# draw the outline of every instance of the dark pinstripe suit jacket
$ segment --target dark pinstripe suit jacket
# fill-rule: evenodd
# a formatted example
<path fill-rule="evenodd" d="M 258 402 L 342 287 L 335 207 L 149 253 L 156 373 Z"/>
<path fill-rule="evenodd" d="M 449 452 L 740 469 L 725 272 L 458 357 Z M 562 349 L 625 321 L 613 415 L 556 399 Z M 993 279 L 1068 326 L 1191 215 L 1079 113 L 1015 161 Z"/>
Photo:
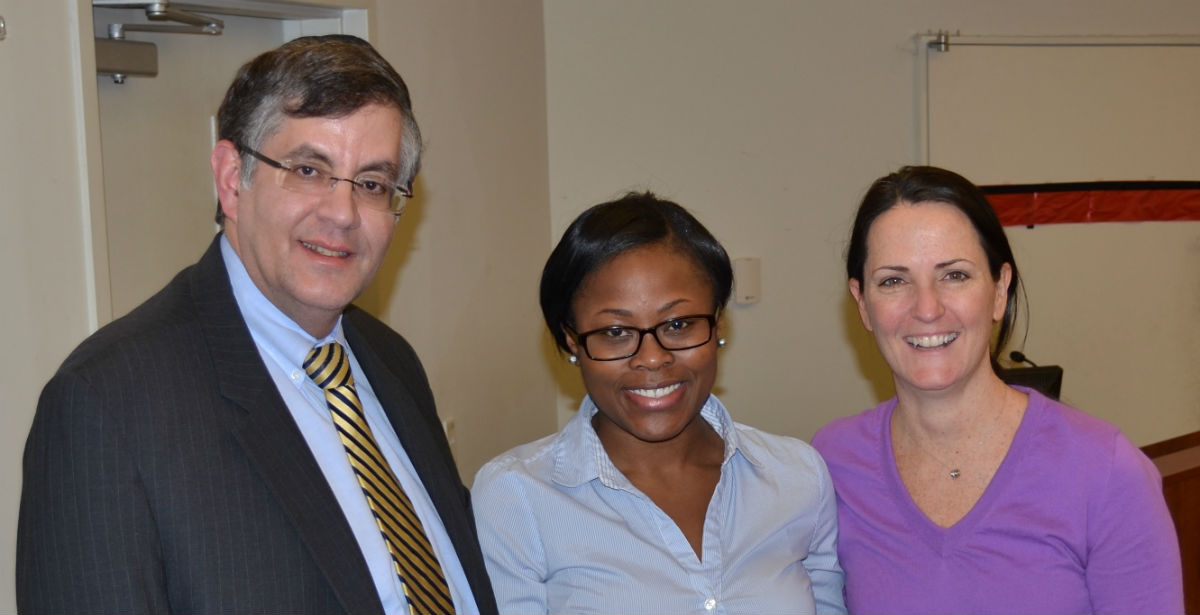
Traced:
<path fill-rule="evenodd" d="M 188 268 L 143 305 L 95 333 L 70 355 L 42 393 L 26 446 L 17 549 L 17 600 L 21 612 L 375 613 L 383 610 L 364 560 L 334 496 L 266 370 L 234 299 L 216 240 L 197 265 Z M 410 346 L 395 332 L 362 311 L 350 308 L 342 319 L 346 337 L 447 528 L 481 611 L 494 614 L 496 608 L 477 540 L 467 489 L 462 485 L 439 421 L 423 369 Z"/>

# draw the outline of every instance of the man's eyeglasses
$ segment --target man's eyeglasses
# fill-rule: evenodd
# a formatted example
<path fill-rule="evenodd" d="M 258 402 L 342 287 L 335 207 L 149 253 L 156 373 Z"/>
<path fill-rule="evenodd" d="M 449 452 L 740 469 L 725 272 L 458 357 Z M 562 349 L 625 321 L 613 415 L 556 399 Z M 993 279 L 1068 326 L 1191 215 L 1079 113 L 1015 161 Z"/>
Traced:
<path fill-rule="evenodd" d="M 277 186 L 292 192 L 314 196 L 321 196 L 331 193 L 339 182 L 351 183 L 352 196 L 356 204 L 368 208 L 392 213 L 398 217 L 403 211 L 404 199 L 413 197 L 411 188 L 394 183 L 394 179 L 378 172 L 367 172 L 352 179 L 335 177 L 330 170 L 316 162 L 277 161 L 249 147 L 238 145 L 239 152 L 245 153 L 278 170 L 276 180 Z"/>
<path fill-rule="evenodd" d="M 711 315 L 691 315 L 674 318 L 644 329 L 626 326 L 612 326 L 580 333 L 576 333 L 568 327 L 576 342 L 584 351 L 587 357 L 596 361 L 607 361 L 624 359 L 636 355 L 646 334 L 651 334 L 663 349 L 672 351 L 685 350 L 701 346 L 708 343 L 712 338 L 712 333 L 716 323 L 716 314 Z"/>

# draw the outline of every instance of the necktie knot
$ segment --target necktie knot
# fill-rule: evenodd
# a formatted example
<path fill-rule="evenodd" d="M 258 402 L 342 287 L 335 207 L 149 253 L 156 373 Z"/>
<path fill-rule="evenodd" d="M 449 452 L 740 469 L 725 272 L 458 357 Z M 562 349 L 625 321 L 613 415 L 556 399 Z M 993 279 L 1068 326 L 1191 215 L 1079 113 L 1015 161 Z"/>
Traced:
<path fill-rule="evenodd" d="M 325 345 L 314 347 L 308 354 L 302 366 L 310 378 L 324 390 L 348 386 L 353 386 L 354 381 L 346 354 L 342 346 L 335 341 Z"/>

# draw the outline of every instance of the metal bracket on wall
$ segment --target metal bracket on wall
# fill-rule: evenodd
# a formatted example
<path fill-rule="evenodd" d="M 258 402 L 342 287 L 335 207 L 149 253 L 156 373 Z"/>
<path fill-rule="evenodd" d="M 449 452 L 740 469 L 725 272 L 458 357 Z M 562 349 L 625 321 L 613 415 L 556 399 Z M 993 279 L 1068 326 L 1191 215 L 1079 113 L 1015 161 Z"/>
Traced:
<path fill-rule="evenodd" d="M 926 44 L 929 49 L 940 52 L 946 52 L 950 50 L 950 39 L 951 35 L 948 30 L 939 30 L 935 33 L 930 33 L 931 39 Z M 957 36 L 961 34 L 956 31 L 954 35 Z"/>
<path fill-rule="evenodd" d="M 116 8 L 143 8 L 147 18 L 152 21 L 172 21 L 178 24 L 113 23 L 108 25 L 108 39 L 96 39 L 97 73 L 110 75 L 115 83 L 124 83 L 127 76 L 157 76 L 157 50 L 153 43 L 138 42 L 124 40 L 127 32 L 146 32 L 221 35 L 224 27 L 224 21 L 188 11 L 170 8 L 169 2 L 130 2 L 122 0 L 92 0 L 93 7 Z"/>

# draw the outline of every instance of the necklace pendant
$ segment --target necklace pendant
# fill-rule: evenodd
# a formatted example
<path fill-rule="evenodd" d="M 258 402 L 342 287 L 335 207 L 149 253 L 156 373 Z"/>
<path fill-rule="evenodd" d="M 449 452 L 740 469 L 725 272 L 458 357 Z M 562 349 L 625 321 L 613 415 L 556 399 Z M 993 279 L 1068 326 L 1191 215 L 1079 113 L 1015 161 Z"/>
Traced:
<path fill-rule="evenodd" d="M 957 469 L 954 469 L 950 470 L 949 475 L 951 479 L 958 479 L 961 474 L 960 470 L 956 468 Z"/>

